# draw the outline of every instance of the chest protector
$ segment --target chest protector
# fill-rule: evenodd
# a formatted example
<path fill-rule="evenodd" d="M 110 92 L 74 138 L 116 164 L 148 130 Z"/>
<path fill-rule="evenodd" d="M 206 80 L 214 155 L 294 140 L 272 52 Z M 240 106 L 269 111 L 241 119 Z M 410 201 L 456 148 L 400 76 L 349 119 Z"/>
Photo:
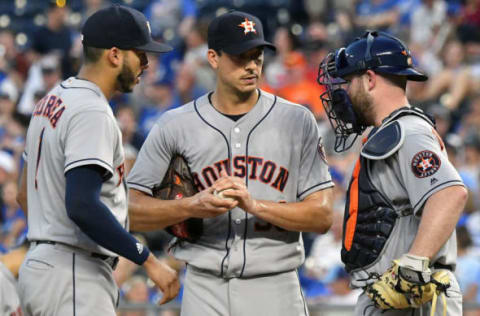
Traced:
<path fill-rule="evenodd" d="M 390 115 L 378 129 L 372 130 L 368 139 L 362 148 L 361 154 L 356 164 L 348 189 L 345 210 L 341 256 L 348 272 L 371 265 L 380 255 L 393 229 L 398 216 L 392 204 L 374 185 L 370 177 L 369 171 L 372 165 L 378 160 L 382 160 L 394 154 L 402 146 L 404 139 L 404 132 L 397 119 L 406 115 L 416 115 L 427 121 L 430 125 L 434 126 L 434 121 L 419 109 L 413 108 L 403 108 Z"/>

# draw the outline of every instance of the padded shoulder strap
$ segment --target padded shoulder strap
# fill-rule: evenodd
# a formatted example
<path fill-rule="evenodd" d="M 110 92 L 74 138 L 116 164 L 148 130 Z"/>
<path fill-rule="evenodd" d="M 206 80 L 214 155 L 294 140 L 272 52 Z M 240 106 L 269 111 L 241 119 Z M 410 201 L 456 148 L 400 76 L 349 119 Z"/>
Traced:
<path fill-rule="evenodd" d="M 405 135 L 402 127 L 402 123 L 398 119 L 407 115 L 414 115 L 423 119 L 433 127 L 435 127 L 435 122 L 433 118 L 420 109 L 415 107 L 404 107 L 394 112 L 387 118 L 379 129 L 371 136 L 369 138 L 362 148 L 361 153 L 362 156 L 368 159 L 377 160 L 385 159 L 393 154 L 400 148 L 404 141 Z"/>
<path fill-rule="evenodd" d="M 400 122 L 396 120 L 390 123 L 389 123 L 377 131 L 374 135 L 370 136 L 368 140 L 362 148 L 361 153 L 362 156 L 368 159 L 377 160 L 385 159 L 393 154 L 400 148 L 403 143 L 405 136 Z"/>

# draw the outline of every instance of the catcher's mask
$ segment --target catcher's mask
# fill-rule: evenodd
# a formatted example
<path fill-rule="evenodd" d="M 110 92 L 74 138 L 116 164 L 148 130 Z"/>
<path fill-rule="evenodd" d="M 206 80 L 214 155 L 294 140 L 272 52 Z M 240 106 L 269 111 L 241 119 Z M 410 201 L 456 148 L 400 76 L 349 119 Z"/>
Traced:
<path fill-rule="evenodd" d="M 347 46 L 328 54 L 320 64 L 317 79 L 318 83 L 325 86 L 326 90 L 320 97 L 325 110 L 336 136 L 334 148 L 336 152 L 342 152 L 349 149 L 353 144 L 358 136 L 368 127 L 359 120 L 359 116 L 355 111 L 350 98 L 342 86 L 348 82 L 343 78 L 349 75 L 361 74 L 369 70 L 374 70 L 376 73 L 403 76 L 412 81 L 426 81 L 428 77 L 413 67 L 412 59 L 409 49 L 398 39 L 383 32 L 366 32 L 362 37 L 358 38 Z"/>

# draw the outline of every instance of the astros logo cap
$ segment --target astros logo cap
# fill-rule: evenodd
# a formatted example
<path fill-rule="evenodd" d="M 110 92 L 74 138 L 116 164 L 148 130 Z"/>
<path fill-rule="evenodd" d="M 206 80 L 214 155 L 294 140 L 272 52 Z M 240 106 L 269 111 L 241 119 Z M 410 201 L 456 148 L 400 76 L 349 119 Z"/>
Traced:
<path fill-rule="evenodd" d="M 275 50 L 275 46 L 269 42 L 265 41 L 262 24 L 260 20 L 256 17 L 247 13 L 239 11 L 232 11 L 214 18 L 210 23 L 208 29 L 208 47 L 219 51 L 223 51 L 232 55 L 239 55 L 253 48 L 260 47 L 268 47 Z"/>
<path fill-rule="evenodd" d="M 170 46 L 154 41 L 151 36 L 151 32 L 149 23 L 141 12 L 132 8 L 120 5 L 113 5 L 96 12 L 89 17 L 82 28 L 83 44 L 87 46 L 108 49 L 112 47 L 116 47 L 127 50 L 132 49 L 136 49 L 148 52 L 164 53 L 173 49 Z"/>

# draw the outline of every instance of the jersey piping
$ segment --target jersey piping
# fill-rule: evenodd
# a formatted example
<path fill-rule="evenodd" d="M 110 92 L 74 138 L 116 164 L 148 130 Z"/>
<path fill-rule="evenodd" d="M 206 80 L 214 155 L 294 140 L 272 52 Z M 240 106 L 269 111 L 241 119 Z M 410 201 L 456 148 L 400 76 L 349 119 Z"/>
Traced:
<path fill-rule="evenodd" d="M 93 89 L 86 87 L 67 87 L 62 84 L 64 83 L 60 84 L 60 86 L 64 89 L 84 89 L 89 90 L 93 92 L 98 96 L 101 97 L 101 96 L 98 92 Z"/>
<path fill-rule="evenodd" d="M 67 169 L 73 164 L 84 161 L 93 160 L 91 161 L 96 161 L 100 162 L 105 165 L 110 169 L 107 170 L 111 173 L 112 173 L 113 167 L 111 165 L 104 161 L 100 159 L 96 158 L 84 158 L 86 159 L 82 159 L 71 162 L 65 166 L 65 169 Z"/>
<path fill-rule="evenodd" d="M 464 185 L 461 181 L 457 180 L 451 180 L 442 183 L 434 187 L 424 194 L 420 200 L 415 204 L 414 209 L 415 211 L 419 205 L 423 204 L 425 197 L 429 195 L 430 193 L 431 192 L 439 188 L 440 187 L 445 185 L 449 183 L 459 183 L 459 185 L 464 186 Z"/>
<path fill-rule="evenodd" d="M 329 180 L 330 181 L 325 181 L 312 186 L 309 188 L 305 190 L 299 194 L 298 193 L 297 198 L 301 197 L 302 195 L 311 190 L 319 186 L 320 186 L 333 182 Z"/>
<path fill-rule="evenodd" d="M 194 108 L 197 114 L 202 121 L 210 127 L 219 133 L 224 139 L 226 143 L 227 147 L 228 157 L 229 162 L 227 173 L 230 174 L 231 169 L 230 165 L 232 161 L 230 146 L 230 145 L 227 138 L 222 131 L 217 128 L 209 123 L 200 113 L 198 110 L 197 105 L 197 99 L 195 99 L 194 102 Z M 222 260 L 221 264 L 220 273 L 220 277 L 223 277 L 224 263 L 226 259 L 229 255 L 230 247 L 228 246 L 228 242 L 230 238 L 231 232 L 231 214 L 229 210 L 228 214 L 229 218 L 229 222 L 227 236 L 225 242 L 225 246 L 226 254 Z"/>

